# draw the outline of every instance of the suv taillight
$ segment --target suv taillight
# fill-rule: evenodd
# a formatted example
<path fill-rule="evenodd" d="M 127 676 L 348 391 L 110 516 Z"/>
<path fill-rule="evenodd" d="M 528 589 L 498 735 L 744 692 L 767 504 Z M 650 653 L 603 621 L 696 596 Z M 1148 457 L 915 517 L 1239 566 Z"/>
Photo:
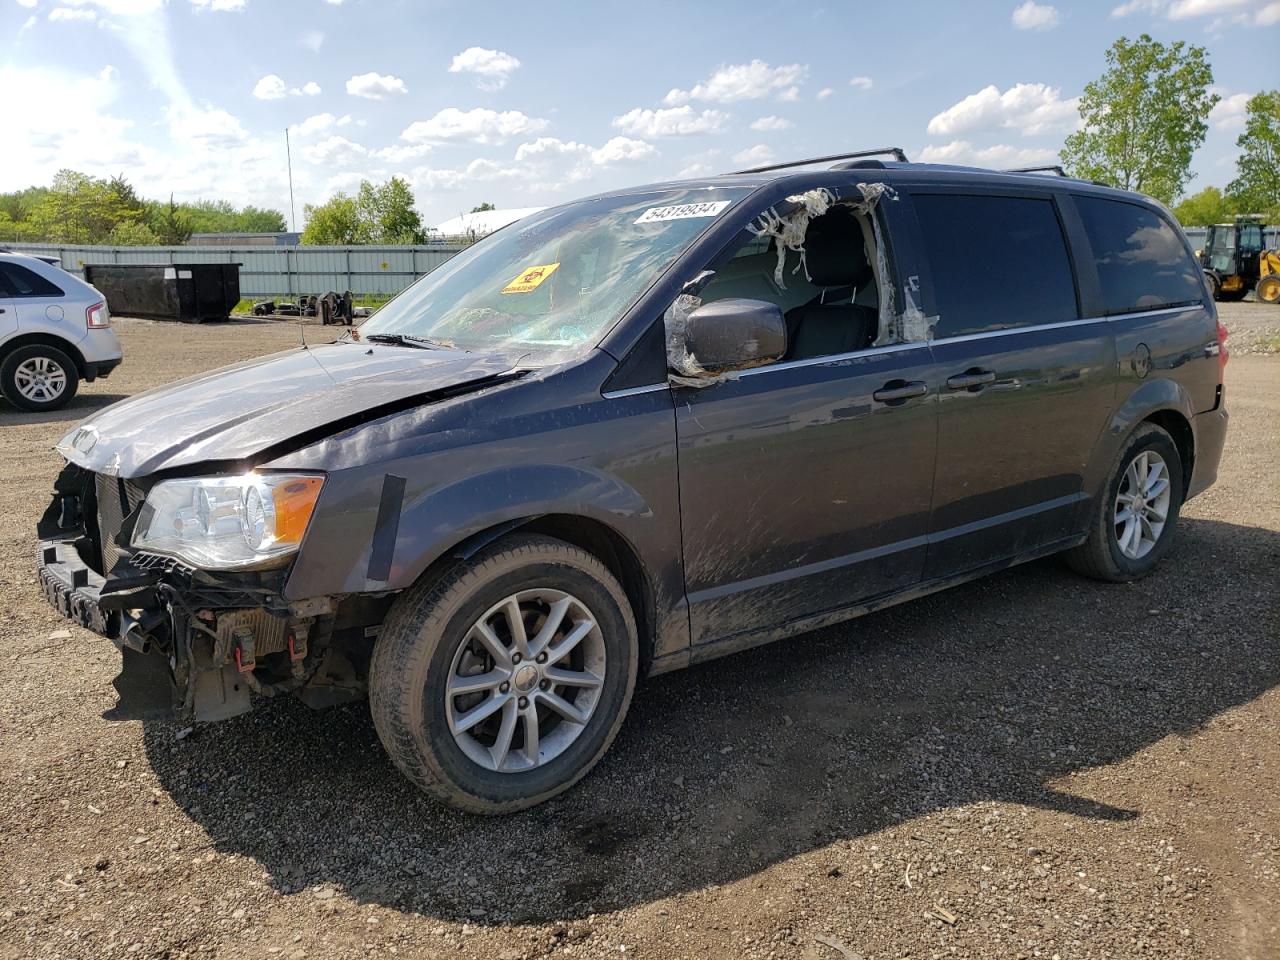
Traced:
<path fill-rule="evenodd" d="M 1222 383 L 1225 366 L 1229 358 L 1229 354 L 1226 342 L 1228 335 L 1228 330 L 1220 320 L 1217 324 L 1218 357 L 1219 363 L 1219 382 Z"/>
<path fill-rule="evenodd" d="M 109 311 L 104 301 L 90 306 L 86 310 L 86 323 L 89 328 L 105 328 L 110 326 L 110 316 Z"/>

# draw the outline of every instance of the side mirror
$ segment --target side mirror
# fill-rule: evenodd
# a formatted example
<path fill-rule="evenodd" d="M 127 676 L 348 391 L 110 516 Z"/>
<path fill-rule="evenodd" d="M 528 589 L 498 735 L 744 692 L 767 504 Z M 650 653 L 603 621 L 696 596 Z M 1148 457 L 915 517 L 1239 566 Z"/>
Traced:
<path fill-rule="evenodd" d="M 775 304 L 758 300 L 730 298 L 701 305 L 688 314 L 684 324 L 683 349 L 705 374 L 714 375 L 747 368 L 778 360 L 785 354 L 787 347 L 787 329 L 781 309 Z"/>

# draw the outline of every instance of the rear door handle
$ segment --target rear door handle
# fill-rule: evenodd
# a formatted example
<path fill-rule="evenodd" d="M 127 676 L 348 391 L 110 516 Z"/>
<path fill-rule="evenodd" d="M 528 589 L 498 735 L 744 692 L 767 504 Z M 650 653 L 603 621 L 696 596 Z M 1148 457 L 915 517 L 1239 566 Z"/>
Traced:
<path fill-rule="evenodd" d="M 996 375 L 993 371 L 979 370 L 971 370 L 964 373 L 950 377 L 946 381 L 947 387 L 952 390 L 964 390 L 982 386 L 993 383 L 996 379 Z"/>
<path fill-rule="evenodd" d="M 873 399 L 879 402 L 887 402 L 900 401 L 925 395 L 928 391 L 928 385 L 923 381 L 910 381 L 894 380 L 887 383 L 881 388 L 873 393 Z"/>

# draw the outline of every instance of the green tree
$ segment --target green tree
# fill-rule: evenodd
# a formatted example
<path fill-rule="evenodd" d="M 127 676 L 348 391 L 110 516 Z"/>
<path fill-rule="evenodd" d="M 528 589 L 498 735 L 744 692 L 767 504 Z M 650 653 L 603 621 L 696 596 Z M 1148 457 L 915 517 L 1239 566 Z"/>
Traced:
<path fill-rule="evenodd" d="M 1235 142 L 1241 151 L 1237 164 L 1236 176 L 1228 186 L 1227 191 L 1233 198 L 1242 212 L 1263 212 L 1268 214 L 1269 222 L 1275 222 L 1280 215 L 1280 160 L 1280 89 L 1258 93 L 1248 100 L 1245 129 Z"/>
<path fill-rule="evenodd" d="M 30 220 L 39 236 L 52 242 L 69 243 L 105 243 L 118 224 L 139 221 L 142 212 L 132 204 L 136 198 L 122 198 L 113 183 L 70 170 L 61 170 L 55 177 L 51 188 L 40 200 L 33 211 Z"/>
<path fill-rule="evenodd" d="M 317 206 L 308 204 L 305 208 L 306 226 L 301 236 L 302 244 L 327 245 L 348 245 L 368 242 L 356 200 L 340 191 L 325 203 Z"/>
<path fill-rule="evenodd" d="M 414 196 L 406 181 L 393 175 L 385 184 L 375 185 L 366 180 L 361 182 L 356 199 L 367 242 L 385 244 L 417 244 L 425 241 L 420 216 L 413 206 Z"/>
<path fill-rule="evenodd" d="M 151 204 L 148 211 L 147 223 L 161 243 L 174 245 L 187 243 L 193 231 L 191 215 L 180 205 L 174 202 L 172 193 L 167 204 Z"/>
<path fill-rule="evenodd" d="M 493 211 L 497 209 L 495 205 L 489 202 L 482 202 L 482 203 L 472 208 L 470 212 L 475 213 Z"/>
<path fill-rule="evenodd" d="M 1202 226 L 1218 223 L 1230 222 L 1238 209 L 1233 199 L 1226 195 L 1218 187 L 1208 187 L 1188 197 L 1174 207 L 1172 212 L 1183 226 Z"/>
<path fill-rule="evenodd" d="M 145 222 L 130 219 L 120 221 L 111 231 L 105 241 L 118 246 L 145 246 L 156 245 L 160 244 L 160 239 Z"/>
<path fill-rule="evenodd" d="M 1143 33 L 1135 42 L 1121 36 L 1107 51 L 1104 75 L 1086 85 L 1079 107 L 1083 127 L 1067 138 L 1060 157 L 1071 174 L 1144 193 L 1170 204 L 1180 195 L 1191 177 L 1190 164 L 1194 151 L 1203 143 L 1207 129 L 1206 118 L 1220 98 L 1209 90 L 1214 78 L 1205 48 L 1179 41 L 1167 46 Z"/>
<path fill-rule="evenodd" d="M 192 219 L 193 232 L 202 233 L 276 233 L 286 231 L 285 217 L 279 211 L 247 206 L 241 209 L 224 200 L 200 200 L 182 206 Z"/>

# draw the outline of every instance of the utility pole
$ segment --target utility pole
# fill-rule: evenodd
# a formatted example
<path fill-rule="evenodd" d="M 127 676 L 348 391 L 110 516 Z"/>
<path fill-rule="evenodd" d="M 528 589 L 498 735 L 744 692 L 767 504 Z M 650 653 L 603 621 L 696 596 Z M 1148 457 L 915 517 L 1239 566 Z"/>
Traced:
<path fill-rule="evenodd" d="M 292 174 L 291 151 L 288 126 L 285 129 L 288 175 L 290 198 L 291 224 L 291 230 L 296 233 L 296 208 L 294 202 L 294 196 Z"/>

